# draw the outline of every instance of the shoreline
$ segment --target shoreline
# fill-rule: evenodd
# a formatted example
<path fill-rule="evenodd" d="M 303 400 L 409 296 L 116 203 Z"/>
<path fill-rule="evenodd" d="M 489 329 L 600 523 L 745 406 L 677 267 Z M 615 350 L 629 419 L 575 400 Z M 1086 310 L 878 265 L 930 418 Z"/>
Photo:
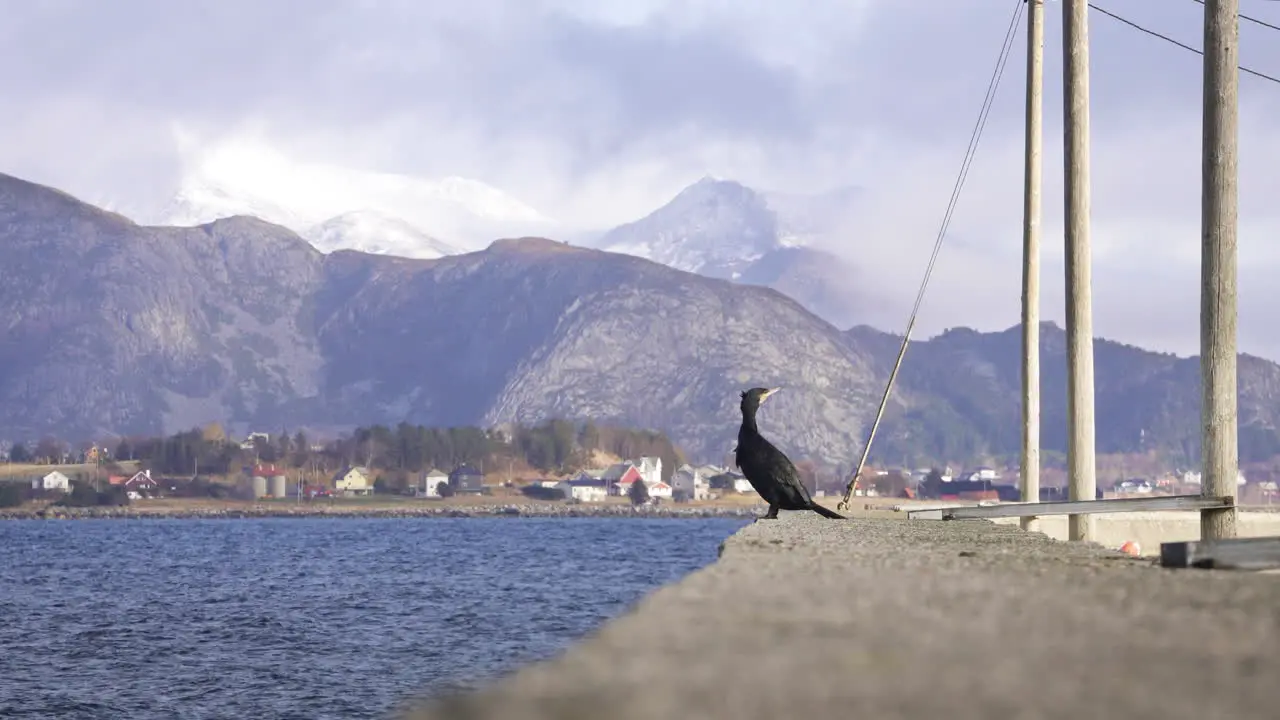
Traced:
<path fill-rule="evenodd" d="M 763 513 L 764 506 L 666 506 L 635 508 L 625 505 L 560 505 L 552 503 L 523 503 L 455 504 L 434 506 L 396 505 L 369 506 L 336 504 L 286 505 L 247 503 L 243 505 L 191 506 L 161 506 L 27 507 L 0 509 L 0 520 L 71 520 L 116 519 L 190 520 L 201 519 L 332 518 L 382 518 L 421 519 L 475 517 L 578 518 L 596 517 L 670 519 L 751 518 Z"/>

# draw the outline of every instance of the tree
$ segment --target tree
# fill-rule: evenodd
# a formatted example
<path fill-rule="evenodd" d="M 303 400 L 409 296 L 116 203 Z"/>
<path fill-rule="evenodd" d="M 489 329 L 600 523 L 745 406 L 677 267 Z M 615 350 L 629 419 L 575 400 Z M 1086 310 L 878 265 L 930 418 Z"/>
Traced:
<path fill-rule="evenodd" d="M 30 463 L 33 460 L 30 452 L 24 443 L 18 442 L 13 445 L 9 452 L 9 458 L 10 462 L 22 464 Z"/>
<path fill-rule="evenodd" d="M 647 486 L 643 480 L 637 480 L 632 482 L 628 492 L 628 496 L 633 505 L 639 506 L 648 501 L 650 496 Z"/>
<path fill-rule="evenodd" d="M 208 443 L 224 442 L 228 439 L 225 431 L 220 423 L 214 422 L 206 425 L 201 428 L 201 436 L 204 441 Z"/>
<path fill-rule="evenodd" d="M 55 504 L 63 506 L 74 507 L 89 507 L 106 503 L 100 503 L 99 494 L 91 484 L 83 482 L 74 482 L 70 493 L 66 495 Z"/>
<path fill-rule="evenodd" d="M 711 489 L 725 490 L 732 489 L 734 485 L 734 479 L 729 473 L 721 473 L 708 478 L 708 487 Z"/>
<path fill-rule="evenodd" d="M 877 476 L 873 482 L 873 484 L 878 495 L 886 497 L 903 497 L 910 484 L 907 477 L 898 472 L 890 472 L 885 475 Z"/>
<path fill-rule="evenodd" d="M 309 459 L 311 454 L 310 446 L 307 437 L 302 431 L 298 431 L 293 440 L 293 452 L 292 463 L 294 467 L 301 467 L 305 465 Z"/>
<path fill-rule="evenodd" d="M 599 430 L 592 420 L 587 420 L 583 425 L 578 435 L 578 445 L 584 450 L 588 452 L 596 450 L 599 446 L 601 438 Z"/>
<path fill-rule="evenodd" d="M 10 482 L 0 482 L 0 508 L 9 508 L 21 506 L 25 500 L 23 489 L 18 483 Z"/>
<path fill-rule="evenodd" d="M 922 497 L 939 497 L 941 493 L 943 483 L 942 474 L 938 468 L 931 468 L 931 469 L 919 486 L 919 495 Z"/>
<path fill-rule="evenodd" d="M 254 448 L 257 454 L 259 462 L 268 463 L 274 463 L 280 459 L 279 449 L 277 445 L 260 436 L 256 436 L 253 441 Z"/>
<path fill-rule="evenodd" d="M 65 450 L 65 446 L 61 441 L 49 436 L 40 439 L 35 448 L 34 455 L 40 460 L 47 463 L 56 464 L 61 462 Z"/>

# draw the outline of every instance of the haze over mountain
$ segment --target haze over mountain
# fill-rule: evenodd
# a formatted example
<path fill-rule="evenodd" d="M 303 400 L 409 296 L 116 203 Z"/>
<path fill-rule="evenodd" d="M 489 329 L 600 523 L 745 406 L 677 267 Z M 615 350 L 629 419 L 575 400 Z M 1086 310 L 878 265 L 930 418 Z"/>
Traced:
<path fill-rule="evenodd" d="M 785 387 L 761 417 L 762 428 L 794 457 L 848 464 L 859 452 L 896 347 L 895 338 L 863 327 L 843 333 L 775 290 L 703 277 L 643 259 L 536 238 L 501 240 L 480 251 L 426 261 L 344 251 L 324 255 L 287 228 L 242 216 L 190 228 L 140 226 L 51 189 L 0 174 L 0 323 L 0 439 L 32 439 L 48 433 L 71 438 L 130 432 L 171 432 L 218 419 L 234 429 L 338 428 L 378 422 L 444 425 L 579 418 L 664 430 L 696 459 L 721 460 L 736 436 L 738 391 L 753 384 Z M 912 347 L 873 456 L 896 463 L 1016 453 L 1017 331 L 987 334 L 958 329 Z M 1148 448 L 1187 455 L 1198 424 L 1196 361 L 1098 342 L 1099 450 Z M 1242 455 L 1247 461 L 1279 452 L 1280 367 L 1246 355 L 1241 361 Z M 1065 415 L 1057 401 L 1062 344 L 1055 332 L 1045 331 L 1045 447 L 1058 448 Z"/>
<path fill-rule="evenodd" d="M 187 147 L 183 170 L 173 195 L 165 202 L 146 207 L 123 207 L 118 209 L 136 220 L 154 225 L 195 226 L 238 215 L 250 216 L 292 229 L 323 250 L 352 249 L 373 253 L 427 258 L 477 249 L 497 238 L 511 234 L 546 233 L 557 224 L 526 204 L 479 181 L 456 177 L 432 180 L 395 174 L 372 172 L 322 163 L 297 161 L 260 142 L 243 140 Z"/>
<path fill-rule="evenodd" d="M 826 250 L 855 207 L 857 189 L 845 188 L 824 194 L 762 193 L 731 180 L 704 178 L 684 189 L 668 203 L 643 218 L 601 233 L 591 233 L 569 223 L 551 221 L 534 209 L 478 182 L 451 177 L 438 182 L 296 161 L 256 142 L 230 142 L 189 149 L 187 165 L 175 194 L 155 212 L 123 209 L 127 215 L 157 225 L 194 226 L 237 215 L 251 216 L 292 229 L 323 252 L 346 249 L 411 258 L 435 258 L 479 249 L 500 236 L 545 235 L 646 258 L 675 268 L 708 276 L 780 289 L 831 323 L 844 327 L 860 319 L 855 309 L 865 302 L 856 290 L 858 273 L 839 256 Z"/>

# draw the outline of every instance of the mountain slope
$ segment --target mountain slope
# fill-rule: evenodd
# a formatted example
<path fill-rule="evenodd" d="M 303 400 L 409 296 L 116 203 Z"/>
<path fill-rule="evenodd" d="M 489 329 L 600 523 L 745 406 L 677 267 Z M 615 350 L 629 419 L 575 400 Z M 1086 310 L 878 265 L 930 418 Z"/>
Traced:
<path fill-rule="evenodd" d="M 867 362 L 856 350 L 846 347 L 837 331 L 776 292 L 705 279 L 633 257 L 577 248 L 547 240 L 529 238 L 497 242 L 486 251 L 391 270 L 378 258 L 348 254 L 343 274 L 360 278 L 359 292 L 345 297 L 321 326 L 320 340 L 329 364 L 326 411 L 331 422 L 346 422 L 367 408 L 432 424 L 525 421 L 548 417 L 587 418 L 663 429 L 695 455 L 717 457 L 729 449 L 736 432 L 738 390 L 753 384 L 787 385 L 789 398 L 779 395 L 775 418 L 787 418 L 786 425 L 771 428 L 797 453 L 833 459 L 843 456 L 870 403 Z M 367 349 L 393 343 L 395 352 L 369 353 Z M 797 359 L 793 346 L 808 348 Z"/>
<path fill-rule="evenodd" d="M 75 433 L 100 428 L 139 429 L 186 427 L 211 417 L 267 414 L 280 401 L 314 391 L 321 369 L 307 304 L 321 281 L 322 255 L 287 230 L 252 219 L 235 218 L 194 229 L 147 228 L 81 203 L 61 193 L 0 175 L 0 242 L 6 260 L 0 275 L 0 432 L 11 437 L 34 437 L 47 432 Z"/>
<path fill-rule="evenodd" d="M 843 334 L 776 290 L 703 277 L 638 258 L 533 238 L 496 241 L 486 250 L 435 259 L 410 259 L 345 251 L 323 255 L 286 228 L 239 216 L 194 228 L 143 227 L 43 187 L 0 174 L 0 439 L 31 440 L 48 433 L 74 439 L 112 432 L 173 432 L 217 419 L 237 431 L 401 422 L 442 425 L 528 421 L 554 416 L 644 426 L 665 431 L 697 460 L 718 460 L 734 445 L 739 390 L 755 385 L 784 387 L 761 415 L 762 430 L 795 458 L 847 464 L 857 458 L 898 345 L 897 337 L 860 326 Z M 1015 455 L 1018 447 L 1018 334 L 1016 328 L 998 334 L 956 330 L 912 345 L 872 458 L 883 462 L 966 461 L 984 455 Z M 1099 451 L 1157 449 L 1178 463 L 1196 453 L 1198 434 L 1198 362 L 1099 340 L 1096 346 Z M 1240 363 L 1241 454 L 1245 461 L 1280 454 L 1280 366 L 1244 355 Z M 1065 337 L 1049 325 L 1042 332 L 1044 447 L 1065 449 Z"/>
<path fill-rule="evenodd" d="M 904 412 L 886 413 L 885 427 L 891 440 L 883 450 L 891 456 L 911 452 L 900 440 L 926 432 L 950 438 L 939 445 L 953 457 L 1016 456 L 1020 450 L 1021 394 L 1021 329 L 1018 325 L 998 333 L 982 333 L 968 329 L 952 329 L 930 340 L 911 342 L 894 391 L 910 399 Z M 1096 442 L 1100 453 L 1161 451 L 1170 461 L 1190 466 L 1198 462 L 1200 447 L 1200 370 L 1198 357 L 1181 358 L 1099 338 L 1095 340 Z M 1280 452 L 1280 365 L 1243 354 L 1239 359 L 1240 452 L 1242 460 L 1262 460 Z M 1044 450 L 1066 453 L 1067 417 L 1066 332 L 1052 323 L 1041 324 L 1041 440 Z M 861 325 L 845 332 L 849 344 L 874 356 L 878 374 L 886 378 L 899 349 L 902 338 Z"/>
<path fill-rule="evenodd" d="M 170 431 L 217 419 L 239 426 L 318 426 L 407 420 L 427 424 L 491 423 L 555 415 L 651 426 L 671 433 L 693 454 L 716 458 L 731 448 L 736 429 L 738 390 L 754 384 L 785 385 L 763 426 L 799 457 L 843 459 L 869 415 L 871 379 L 866 358 L 845 344 L 839 332 L 778 292 L 703 278 L 637 258 L 536 239 L 498 241 L 485 251 L 432 260 L 412 260 L 342 251 L 325 257 L 284 228 L 238 217 L 195 228 L 144 228 L 50 190 L 0 177 L 0 243 L 31 284 L 6 283 L 0 301 L 9 329 L 2 342 L 0 433 L 20 439 L 52 431 L 62 435 Z"/>

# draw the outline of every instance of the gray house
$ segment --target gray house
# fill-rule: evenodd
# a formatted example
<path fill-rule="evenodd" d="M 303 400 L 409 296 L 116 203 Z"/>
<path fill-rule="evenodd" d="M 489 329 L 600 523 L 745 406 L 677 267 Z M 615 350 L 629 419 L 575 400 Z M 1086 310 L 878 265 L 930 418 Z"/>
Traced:
<path fill-rule="evenodd" d="M 484 476 L 482 472 L 468 465 L 464 464 L 455 468 L 449 475 L 449 483 L 455 494 L 482 494 L 484 490 L 483 482 Z"/>

